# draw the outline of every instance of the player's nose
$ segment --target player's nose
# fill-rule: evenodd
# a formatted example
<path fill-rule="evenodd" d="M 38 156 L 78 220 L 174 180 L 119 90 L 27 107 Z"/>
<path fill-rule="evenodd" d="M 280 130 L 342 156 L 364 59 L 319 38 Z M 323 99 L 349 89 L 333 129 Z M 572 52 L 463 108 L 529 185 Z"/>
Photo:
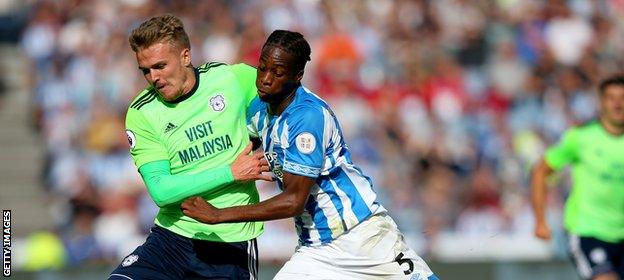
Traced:
<path fill-rule="evenodd" d="M 269 86 L 272 84 L 273 80 L 271 74 L 267 72 L 268 73 L 264 73 L 259 77 L 262 85 Z"/>
<path fill-rule="evenodd" d="M 148 75 L 148 80 L 154 85 L 156 85 L 160 79 L 160 77 L 159 72 L 154 70 L 155 69 L 150 69 L 150 73 Z"/>

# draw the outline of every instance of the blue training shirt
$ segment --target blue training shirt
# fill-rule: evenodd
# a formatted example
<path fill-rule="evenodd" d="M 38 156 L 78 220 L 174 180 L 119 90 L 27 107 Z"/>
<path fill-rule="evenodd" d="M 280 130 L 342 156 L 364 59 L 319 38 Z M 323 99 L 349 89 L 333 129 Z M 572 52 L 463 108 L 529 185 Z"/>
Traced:
<path fill-rule="evenodd" d="M 328 243 L 374 214 L 387 211 L 378 201 L 369 177 L 365 176 L 359 168 L 353 164 L 348 148 L 345 142 L 337 119 L 325 101 L 301 85 L 297 90 L 294 99 L 281 115 L 277 116 L 267 114 L 267 104 L 256 97 L 249 107 L 247 117 L 250 134 L 261 139 L 263 148 L 271 169 L 278 179 L 277 185 L 283 190 L 283 171 L 316 179 L 306 203 L 304 211 L 301 215 L 294 217 L 296 229 L 299 236 L 299 244 L 313 246 Z"/>

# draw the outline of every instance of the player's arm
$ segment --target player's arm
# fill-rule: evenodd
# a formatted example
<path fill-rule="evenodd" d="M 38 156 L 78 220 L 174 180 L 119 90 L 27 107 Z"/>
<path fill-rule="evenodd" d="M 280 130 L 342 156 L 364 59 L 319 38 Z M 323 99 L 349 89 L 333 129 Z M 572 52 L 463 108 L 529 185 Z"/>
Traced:
<path fill-rule="evenodd" d="M 325 148 L 323 144 L 325 123 L 321 112 L 316 108 L 304 107 L 298 109 L 296 115 L 292 115 L 289 120 L 288 134 L 292 136 L 289 140 L 288 147 L 284 150 L 283 175 L 282 179 L 284 191 L 273 197 L 258 204 L 228 208 L 218 209 L 198 197 L 188 199 L 182 205 L 183 213 L 205 223 L 215 223 L 249 221 L 264 221 L 291 217 L 301 214 L 304 208 L 311 189 L 320 174 L 324 160 Z"/>
<path fill-rule="evenodd" d="M 260 120 L 260 113 L 266 111 L 266 104 L 261 101 L 256 95 L 251 101 L 246 110 L 246 119 L 247 129 L 250 139 L 253 144 L 253 150 L 255 150 L 261 146 L 260 129 L 258 128 Z"/>
<path fill-rule="evenodd" d="M 250 143 L 237 157 L 231 165 L 213 168 L 194 174 L 185 175 L 181 174 L 172 175 L 170 171 L 170 164 L 168 160 L 163 160 L 151 162 L 141 166 L 139 170 L 147 188 L 148 192 L 155 203 L 161 207 L 178 202 L 186 198 L 196 195 L 209 193 L 235 181 L 240 182 L 258 180 L 272 180 L 271 176 L 262 174 L 262 172 L 270 171 L 268 165 L 262 153 L 249 154 L 253 145 Z"/>
<path fill-rule="evenodd" d="M 531 186 L 531 201 L 535 222 L 535 226 L 534 233 L 536 237 L 546 240 L 550 239 L 551 233 L 546 217 L 547 191 L 547 180 L 549 176 L 566 165 L 577 160 L 578 142 L 578 134 L 576 129 L 572 129 L 564 134 L 560 142 L 547 150 L 542 160 L 539 161 L 533 169 L 530 182 Z"/>
<path fill-rule="evenodd" d="M 546 218 L 546 207 L 547 179 L 554 171 L 543 158 L 533 169 L 531 179 L 531 202 L 535 219 L 535 234 L 538 238 L 547 240 L 550 239 L 551 233 Z"/>
<path fill-rule="evenodd" d="M 252 150 L 256 151 L 255 150 L 261 147 L 261 143 L 260 133 L 258 128 L 259 116 L 259 111 L 264 109 L 260 105 L 260 100 L 254 100 L 247 110 L 247 114 L 246 119 L 248 135 L 253 145 Z"/>
<path fill-rule="evenodd" d="M 185 198 L 215 190 L 234 181 L 244 181 L 260 179 L 270 180 L 270 176 L 262 175 L 261 172 L 268 170 L 268 164 L 261 155 L 249 155 L 252 145 L 248 145 L 232 164 L 214 168 L 193 175 L 171 175 L 170 164 L 167 152 L 159 138 L 158 134 L 144 115 L 137 109 L 130 107 L 126 116 L 126 131 L 130 145 L 130 153 L 146 185 L 148 192 L 156 204 L 161 207 L 180 201 Z"/>
<path fill-rule="evenodd" d="M 186 200 L 182 203 L 182 209 L 184 214 L 204 223 L 211 224 L 234 222 L 275 220 L 297 216 L 303 212 L 311 188 L 315 183 L 315 179 L 308 177 L 284 172 L 283 183 L 284 181 L 284 191 L 273 197 L 257 204 L 240 206 L 218 209 L 208 203 L 202 197 L 193 197 Z"/>

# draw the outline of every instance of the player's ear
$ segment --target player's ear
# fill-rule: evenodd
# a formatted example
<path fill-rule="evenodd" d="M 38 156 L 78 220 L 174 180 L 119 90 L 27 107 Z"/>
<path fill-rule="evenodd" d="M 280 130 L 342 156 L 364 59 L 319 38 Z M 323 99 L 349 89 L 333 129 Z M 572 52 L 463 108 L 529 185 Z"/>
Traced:
<path fill-rule="evenodd" d="M 186 67 L 190 67 L 191 65 L 191 56 L 190 49 L 188 48 L 183 48 L 180 55 L 181 55 L 182 64 Z"/>

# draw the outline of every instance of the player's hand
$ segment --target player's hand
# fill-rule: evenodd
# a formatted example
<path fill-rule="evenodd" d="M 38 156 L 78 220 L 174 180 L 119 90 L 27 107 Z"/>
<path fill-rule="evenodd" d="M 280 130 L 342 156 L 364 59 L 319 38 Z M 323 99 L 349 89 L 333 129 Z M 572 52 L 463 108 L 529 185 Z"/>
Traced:
<path fill-rule="evenodd" d="M 264 156 L 262 152 L 257 152 L 250 155 L 252 147 L 251 141 L 245 148 L 237 157 L 231 165 L 231 170 L 235 181 L 251 181 L 260 180 L 271 181 L 273 180 L 272 176 L 262 173 L 264 172 L 268 172 L 270 169 L 267 161 Z"/>
<path fill-rule="evenodd" d="M 550 240 L 551 236 L 551 231 L 547 223 L 545 222 L 538 222 L 535 227 L 535 231 L 534 233 L 537 238 L 544 240 Z"/>
<path fill-rule="evenodd" d="M 184 215 L 188 216 L 206 224 L 213 224 L 218 223 L 218 209 L 213 206 L 200 197 L 190 197 L 183 202 L 181 206 L 182 211 Z"/>

